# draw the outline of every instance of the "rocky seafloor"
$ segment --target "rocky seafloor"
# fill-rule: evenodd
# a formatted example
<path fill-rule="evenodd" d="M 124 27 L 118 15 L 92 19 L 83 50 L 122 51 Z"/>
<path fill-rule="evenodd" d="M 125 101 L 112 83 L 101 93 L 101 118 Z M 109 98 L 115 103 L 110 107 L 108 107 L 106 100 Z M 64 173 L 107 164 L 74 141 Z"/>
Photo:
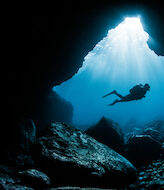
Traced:
<path fill-rule="evenodd" d="M 65 190 L 63 189 L 76 190 L 85 189 L 89 190 L 104 189 L 141 190 L 148 189 L 159 190 L 164 189 L 164 123 L 162 120 L 158 120 L 148 123 L 141 127 L 130 128 L 132 129 L 124 134 L 117 123 L 109 119 L 103 117 L 97 124 L 84 131 L 78 129 L 61 122 L 52 123 L 47 127 L 38 135 L 36 135 L 36 127 L 32 120 L 25 121 L 21 123 L 21 139 L 19 142 L 19 151 L 14 151 L 13 146 L 12 149 L 1 148 L 0 169 L 0 189 L 5 190 L 13 190 L 17 189 L 24 190 Z"/>

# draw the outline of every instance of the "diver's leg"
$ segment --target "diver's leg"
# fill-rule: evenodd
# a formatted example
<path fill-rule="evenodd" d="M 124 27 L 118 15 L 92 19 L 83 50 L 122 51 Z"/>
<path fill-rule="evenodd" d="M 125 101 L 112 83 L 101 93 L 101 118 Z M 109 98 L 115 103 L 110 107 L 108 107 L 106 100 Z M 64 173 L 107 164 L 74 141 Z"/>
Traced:
<path fill-rule="evenodd" d="M 116 99 L 113 103 L 107 105 L 113 106 L 111 105 L 113 105 L 120 102 L 124 102 L 126 101 L 122 99 L 120 100 Z"/>
<path fill-rule="evenodd" d="M 107 104 L 111 106 L 119 102 L 121 102 L 121 100 L 116 99 L 113 103 L 109 104 Z"/>
<path fill-rule="evenodd" d="M 123 99 L 123 96 L 121 94 L 117 93 L 117 91 L 112 92 L 120 98 Z"/>
<path fill-rule="evenodd" d="M 104 98 L 105 98 L 105 97 L 115 93 L 117 91 L 115 90 L 101 97 Z"/>

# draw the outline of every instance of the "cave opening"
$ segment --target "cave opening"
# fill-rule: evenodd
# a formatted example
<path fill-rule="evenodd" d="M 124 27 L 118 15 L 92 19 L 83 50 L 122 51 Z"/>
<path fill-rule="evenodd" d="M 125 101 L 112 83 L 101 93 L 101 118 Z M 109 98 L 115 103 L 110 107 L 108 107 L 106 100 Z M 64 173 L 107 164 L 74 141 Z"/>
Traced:
<path fill-rule="evenodd" d="M 115 120 L 121 125 L 125 124 L 128 120 L 134 119 L 140 122 L 145 122 L 159 118 L 164 117 L 161 109 L 164 105 L 164 99 L 163 101 L 164 93 L 163 87 L 164 81 L 164 56 L 158 56 L 154 51 L 150 49 L 147 43 L 150 37 L 148 33 L 144 31 L 142 24 L 139 17 L 126 17 L 117 27 L 108 31 L 107 36 L 97 43 L 93 49 L 87 55 L 84 59 L 82 67 L 78 71 L 72 78 L 53 88 L 56 93 L 67 101 L 71 103 L 73 107 L 73 124 L 81 129 L 94 124 L 103 116 Z M 106 93 L 112 90 L 116 90 L 124 95 L 128 94 L 130 88 L 137 84 L 145 84 L 146 83 L 150 84 L 151 89 L 144 99 L 125 103 L 121 103 L 112 107 L 106 106 L 116 98 L 114 95 L 102 100 L 102 96 Z"/>

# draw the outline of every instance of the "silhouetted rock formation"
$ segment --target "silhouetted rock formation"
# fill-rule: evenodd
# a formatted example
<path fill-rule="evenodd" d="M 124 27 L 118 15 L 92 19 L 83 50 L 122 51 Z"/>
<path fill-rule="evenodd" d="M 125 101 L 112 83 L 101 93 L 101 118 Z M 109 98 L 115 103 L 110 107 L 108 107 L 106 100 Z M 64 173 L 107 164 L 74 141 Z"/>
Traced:
<path fill-rule="evenodd" d="M 35 148 L 38 153 L 34 153 L 38 156 L 37 160 L 40 161 L 40 167 L 44 168 L 44 169 L 52 179 L 52 182 L 55 181 L 55 185 L 65 185 L 84 186 L 97 187 L 95 186 L 104 187 L 117 187 L 122 186 L 134 180 L 136 175 L 136 170 L 130 162 L 120 155 L 111 149 L 92 138 L 82 131 L 72 128 L 65 124 L 61 123 L 54 123 L 46 129 L 43 136 L 39 138 L 37 147 Z"/>
<path fill-rule="evenodd" d="M 108 146 L 114 150 L 120 153 L 122 153 L 124 150 L 124 136 L 118 124 L 118 123 L 115 122 L 111 120 L 104 117 L 102 117 L 102 119 L 94 126 L 87 129 L 86 132 L 88 134 L 100 142 Z"/>
<path fill-rule="evenodd" d="M 137 166 L 147 164 L 151 162 L 152 160 L 157 159 L 159 158 L 161 150 L 161 144 L 157 141 L 152 138 L 148 135 L 135 135 L 130 137 L 127 143 L 127 157 L 133 164 Z"/>

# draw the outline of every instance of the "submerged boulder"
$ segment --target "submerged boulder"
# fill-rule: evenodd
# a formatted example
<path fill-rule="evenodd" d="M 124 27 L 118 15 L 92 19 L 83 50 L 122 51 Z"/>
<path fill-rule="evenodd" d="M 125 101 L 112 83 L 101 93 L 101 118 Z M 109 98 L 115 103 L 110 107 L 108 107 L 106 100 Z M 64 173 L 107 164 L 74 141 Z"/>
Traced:
<path fill-rule="evenodd" d="M 134 135 L 130 137 L 127 143 L 127 158 L 135 165 L 141 165 L 146 164 L 153 160 L 158 158 L 160 155 L 161 149 L 161 145 L 158 141 L 154 140 L 151 136 L 147 135 Z"/>
<path fill-rule="evenodd" d="M 164 138 L 164 137 L 158 130 L 151 128 L 146 128 L 142 130 L 141 133 L 141 134 L 145 135 L 149 135 L 150 136 L 157 141 L 162 142 L 163 142 Z"/>
<path fill-rule="evenodd" d="M 162 120 L 156 120 L 148 123 L 144 126 L 143 127 L 142 132 L 141 130 L 141 134 L 145 135 L 149 135 L 154 139 L 157 141 L 162 142 L 160 143 L 164 142 L 164 121 Z"/>
<path fill-rule="evenodd" d="M 37 157 L 35 158 L 39 161 L 40 159 L 40 167 L 44 168 L 44 171 L 49 175 L 56 186 L 74 186 L 105 187 L 117 187 L 122 186 L 131 182 L 136 178 L 136 170 L 134 166 L 125 158 L 108 147 L 100 143 L 82 131 L 69 126 L 63 123 L 53 123 L 44 131 L 43 135 L 38 140 L 35 153 Z"/>
<path fill-rule="evenodd" d="M 120 153 L 122 153 L 124 149 L 124 136 L 118 124 L 118 123 L 115 122 L 111 120 L 104 117 L 102 117 L 102 119 L 94 126 L 87 129 L 86 132 L 88 134 L 100 142 L 108 146 L 114 150 Z"/>
<path fill-rule="evenodd" d="M 43 187 L 50 185 L 50 180 L 48 176 L 44 173 L 35 169 L 30 169 L 23 171 L 19 172 L 20 178 L 23 183 L 27 185 L 31 184 L 30 185 L 30 186 L 39 188 L 40 186 L 40 189 Z"/>

